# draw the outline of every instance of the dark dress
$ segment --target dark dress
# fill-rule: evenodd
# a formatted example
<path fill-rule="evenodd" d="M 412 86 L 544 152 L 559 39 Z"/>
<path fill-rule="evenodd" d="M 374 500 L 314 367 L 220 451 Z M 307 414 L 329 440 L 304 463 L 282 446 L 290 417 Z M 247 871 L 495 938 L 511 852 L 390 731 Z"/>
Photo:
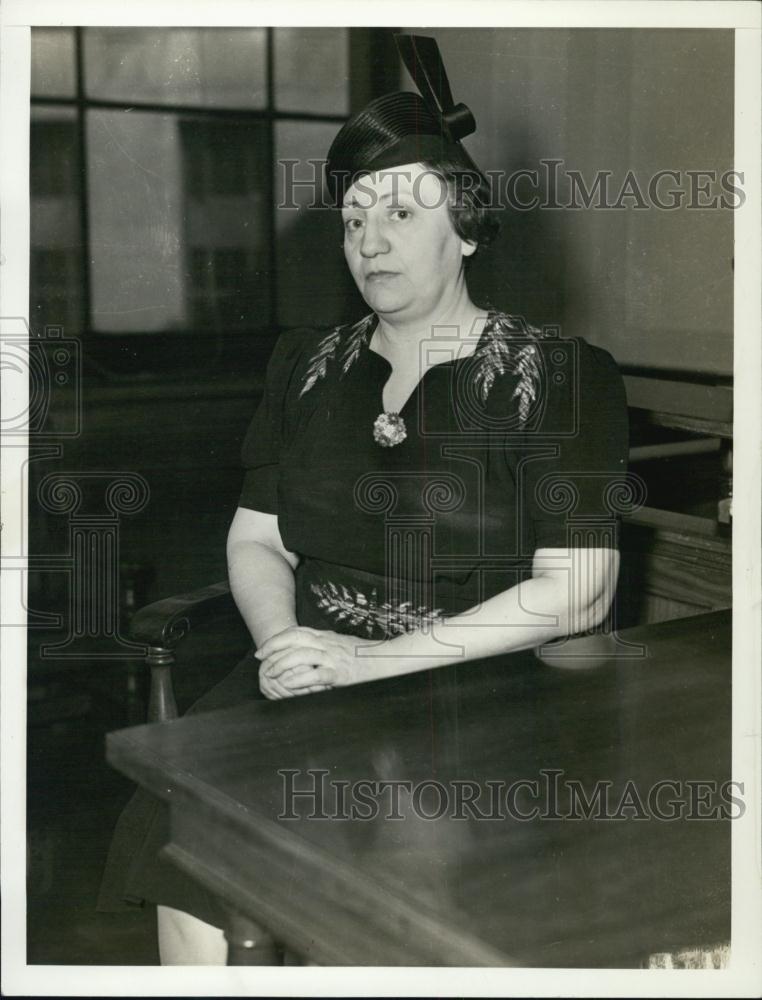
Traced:
<path fill-rule="evenodd" d="M 444 360 L 435 336 L 424 348 L 435 353 L 430 366 L 400 412 L 404 438 L 386 446 L 373 435 L 391 365 L 368 346 L 377 321 L 372 314 L 358 323 L 330 330 L 296 329 L 280 336 L 269 364 L 263 398 L 246 435 L 242 453 L 246 472 L 239 505 L 277 515 L 284 546 L 301 557 L 296 573 L 296 619 L 303 625 L 379 639 L 418 627 L 427 619 L 457 614 L 531 576 L 532 557 L 537 548 L 616 547 L 618 519 L 627 502 L 628 421 L 624 384 L 611 355 L 579 338 L 567 340 L 528 327 L 522 319 L 491 311 L 475 352 L 467 358 Z M 116 910 L 148 900 L 181 909 L 221 928 L 224 917 L 212 896 L 155 856 L 167 837 L 167 811 L 139 790 L 122 814 L 114 836 L 101 888 L 99 910 Z M 257 662 L 252 651 L 224 680 L 193 705 L 190 712 L 209 711 L 258 697 Z"/>

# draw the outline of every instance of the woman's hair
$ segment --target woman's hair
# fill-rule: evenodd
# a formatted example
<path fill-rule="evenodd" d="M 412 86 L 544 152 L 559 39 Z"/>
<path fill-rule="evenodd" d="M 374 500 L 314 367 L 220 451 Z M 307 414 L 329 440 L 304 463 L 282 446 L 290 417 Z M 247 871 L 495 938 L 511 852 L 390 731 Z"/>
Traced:
<path fill-rule="evenodd" d="M 418 93 L 400 92 L 384 95 L 372 101 L 360 112 L 343 125 L 335 137 L 328 152 L 325 168 L 327 187 L 333 204 L 340 207 L 347 188 L 362 175 L 407 164 L 419 163 L 438 176 L 447 185 L 449 214 L 457 235 L 481 248 L 493 241 L 499 229 L 497 217 L 491 206 L 490 185 L 461 144 L 445 126 L 442 114 Z M 473 118 L 464 106 L 458 105 L 470 118 L 472 128 L 459 132 L 465 135 L 474 130 Z"/>
<path fill-rule="evenodd" d="M 437 176 L 446 184 L 448 192 L 448 210 L 453 227 L 460 238 L 476 245 L 477 251 L 493 242 L 500 230 L 500 223 L 495 210 L 492 206 L 490 187 L 484 175 L 470 162 L 457 156 L 444 155 L 421 159 L 421 164 Z M 475 254 L 467 259 L 467 263 L 474 258 Z"/>

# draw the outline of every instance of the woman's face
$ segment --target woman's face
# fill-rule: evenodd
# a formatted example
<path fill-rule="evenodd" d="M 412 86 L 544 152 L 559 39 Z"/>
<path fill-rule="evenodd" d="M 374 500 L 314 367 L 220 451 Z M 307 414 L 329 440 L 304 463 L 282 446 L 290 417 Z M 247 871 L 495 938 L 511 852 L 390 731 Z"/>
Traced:
<path fill-rule="evenodd" d="M 428 317 L 455 286 L 461 272 L 463 257 L 472 254 L 476 248 L 459 237 L 449 219 L 447 186 L 441 179 L 420 164 L 408 164 L 361 177 L 348 190 L 343 202 L 344 252 L 352 275 L 367 304 L 377 313 L 407 321 Z"/>

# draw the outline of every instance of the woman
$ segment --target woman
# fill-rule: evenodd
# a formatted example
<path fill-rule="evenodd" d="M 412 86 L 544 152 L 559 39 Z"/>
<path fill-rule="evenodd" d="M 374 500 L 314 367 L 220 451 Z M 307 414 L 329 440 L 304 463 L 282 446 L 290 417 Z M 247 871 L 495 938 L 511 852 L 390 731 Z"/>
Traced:
<path fill-rule="evenodd" d="M 582 340 L 562 341 L 529 328 L 521 319 L 476 306 L 467 292 L 467 264 L 494 235 L 495 224 L 485 203 L 486 183 L 458 140 L 475 128 L 469 109 L 453 104 L 434 42 L 402 36 L 399 46 L 423 93 L 381 97 L 343 127 L 330 149 L 326 169 L 329 188 L 341 209 L 345 260 L 371 312 L 357 323 L 328 331 L 294 330 L 280 337 L 268 367 L 264 397 L 244 441 L 245 483 L 227 543 L 231 589 L 257 648 L 192 711 L 210 710 L 250 697 L 289 698 L 420 670 L 507 654 L 592 628 L 605 619 L 619 572 L 615 520 L 606 499 L 627 468 L 627 412 L 621 377 L 609 355 Z M 137 794 L 121 823 L 111 855 L 120 872 L 118 894 L 158 901 L 161 962 L 225 962 L 221 915 L 209 896 L 155 859 L 164 837 L 164 813 Z"/>

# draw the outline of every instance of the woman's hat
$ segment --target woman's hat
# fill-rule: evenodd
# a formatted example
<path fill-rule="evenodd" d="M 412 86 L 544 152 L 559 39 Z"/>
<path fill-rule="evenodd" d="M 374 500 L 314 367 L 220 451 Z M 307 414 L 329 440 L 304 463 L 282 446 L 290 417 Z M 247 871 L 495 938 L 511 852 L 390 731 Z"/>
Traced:
<path fill-rule="evenodd" d="M 480 173 L 459 140 L 475 131 L 476 124 L 470 109 L 461 103 L 455 104 L 436 40 L 425 36 L 400 34 L 394 36 L 398 50 L 420 93 L 394 92 L 375 99 L 343 126 L 330 147 L 325 168 L 327 185 L 334 203 L 340 207 L 346 190 L 358 176 L 399 165 L 443 158 L 453 159 L 467 169 Z"/>

